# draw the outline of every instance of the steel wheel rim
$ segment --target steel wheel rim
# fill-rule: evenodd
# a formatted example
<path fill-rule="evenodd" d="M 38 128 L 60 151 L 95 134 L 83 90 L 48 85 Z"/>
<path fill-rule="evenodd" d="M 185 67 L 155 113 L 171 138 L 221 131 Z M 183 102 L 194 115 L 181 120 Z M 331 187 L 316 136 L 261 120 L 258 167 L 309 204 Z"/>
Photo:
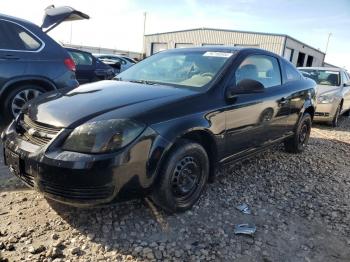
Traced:
<path fill-rule="evenodd" d="M 340 113 L 339 115 L 340 109 L 338 106 L 335 117 L 335 121 L 334 122 L 336 126 L 338 123 L 339 117 Z"/>
<path fill-rule="evenodd" d="M 196 191 L 200 183 L 202 174 L 202 170 L 200 166 L 193 157 L 187 156 L 182 159 L 177 163 L 172 175 L 171 184 L 172 192 L 177 199 L 184 201 L 192 196 Z"/>
<path fill-rule="evenodd" d="M 39 90 L 35 89 L 24 89 L 26 90 L 22 90 L 18 93 L 16 95 L 13 99 L 11 105 L 11 110 L 14 117 L 15 117 L 19 114 L 25 103 L 41 95 L 43 92 Z"/>
<path fill-rule="evenodd" d="M 299 144 L 302 146 L 304 146 L 307 140 L 309 133 L 309 125 L 306 123 L 304 123 L 301 128 L 299 136 Z"/>

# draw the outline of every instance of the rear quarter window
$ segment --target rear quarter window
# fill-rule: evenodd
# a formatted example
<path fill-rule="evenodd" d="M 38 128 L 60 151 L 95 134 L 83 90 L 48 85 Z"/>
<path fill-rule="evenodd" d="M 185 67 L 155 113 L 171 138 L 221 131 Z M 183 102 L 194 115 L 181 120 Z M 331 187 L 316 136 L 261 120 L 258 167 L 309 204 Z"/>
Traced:
<path fill-rule="evenodd" d="M 284 66 L 286 75 L 286 82 L 296 81 L 301 79 L 301 74 L 294 66 L 287 62 L 284 62 Z"/>
<path fill-rule="evenodd" d="M 42 45 L 39 39 L 38 39 L 31 33 L 28 30 L 21 26 L 11 22 L 3 20 L 0 20 L 0 49 L 12 50 L 17 51 L 36 51 L 40 49 Z"/>

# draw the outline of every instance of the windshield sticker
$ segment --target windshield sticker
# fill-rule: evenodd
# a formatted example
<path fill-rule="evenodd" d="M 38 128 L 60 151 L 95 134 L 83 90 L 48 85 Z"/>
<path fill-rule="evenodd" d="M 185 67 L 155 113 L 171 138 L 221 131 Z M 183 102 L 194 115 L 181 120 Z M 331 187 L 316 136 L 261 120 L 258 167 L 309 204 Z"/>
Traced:
<path fill-rule="evenodd" d="M 232 56 L 232 53 L 222 52 L 207 52 L 203 54 L 203 56 L 216 57 L 223 57 L 228 58 Z"/>
<path fill-rule="evenodd" d="M 326 71 L 327 74 L 334 74 L 338 75 L 339 73 L 340 72 L 330 71 Z"/>

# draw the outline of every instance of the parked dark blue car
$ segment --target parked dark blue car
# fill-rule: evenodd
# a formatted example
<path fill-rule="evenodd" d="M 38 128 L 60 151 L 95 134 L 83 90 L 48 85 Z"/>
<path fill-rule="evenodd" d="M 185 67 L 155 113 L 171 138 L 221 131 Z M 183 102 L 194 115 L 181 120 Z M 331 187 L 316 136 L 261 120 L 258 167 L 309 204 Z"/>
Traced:
<path fill-rule="evenodd" d="M 115 76 L 114 69 L 110 66 L 104 63 L 100 60 L 92 55 L 91 53 L 77 49 L 70 48 L 66 48 L 69 54 L 74 61 L 76 65 L 76 77 L 79 83 L 81 84 L 94 82 L 102 80 L 110 80 Z"/>
<path fill-rule="evenodd" d="M 0 34 L 1 38 L 0 45 L 0 112 L 1 124 L 8 122 L 14 117 L 18 115 L 21 109 L 26 102 L 38 96 L 44 92 L 64 88 L 74 88 L 78 86 L 78 82 L 75 75 L 75 63 L 66 50 L 62 47 L 45 33 L 65 21 L 84 19 L 89 19 L 87 15 L 68 7 L 58 7 L 50 6 L 45 11 L 45 15 L 43 24 L 41 28 L 33 23 L 17 18 L 0 14 Z"/>

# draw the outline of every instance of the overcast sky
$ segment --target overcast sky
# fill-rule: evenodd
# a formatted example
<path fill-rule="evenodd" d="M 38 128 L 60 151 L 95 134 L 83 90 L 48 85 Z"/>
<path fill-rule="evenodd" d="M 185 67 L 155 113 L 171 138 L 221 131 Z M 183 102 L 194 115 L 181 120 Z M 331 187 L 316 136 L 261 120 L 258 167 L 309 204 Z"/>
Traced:
<path fill-rule="evenodd" d="M 146 33 L 153 33 L 202 27 L 265 32 L 287 34 L 316 48 L 325 51 L 328 34 L 332 33 L 326 58 L 327 62 L 350 69 L 350 0 L 268 0 L 264 1 L 258 0 L 163 0 L 103 0 L 99 1 L 89 0 L 0 0 L 0 12 L 29 20 L 40 25 L 45 7 L 53 4 L 57 6 L 64 5 L 69 5 L 90 15 L 91 19 L 87 21 L 68 22 L 54 29 L 50 35 L 57 41 L 79 44 L 114 48 L 133 51 L 142 51 L 143 13 L 147 11 Z M 72 39 L 69 37 L 72 27 Z"/>

